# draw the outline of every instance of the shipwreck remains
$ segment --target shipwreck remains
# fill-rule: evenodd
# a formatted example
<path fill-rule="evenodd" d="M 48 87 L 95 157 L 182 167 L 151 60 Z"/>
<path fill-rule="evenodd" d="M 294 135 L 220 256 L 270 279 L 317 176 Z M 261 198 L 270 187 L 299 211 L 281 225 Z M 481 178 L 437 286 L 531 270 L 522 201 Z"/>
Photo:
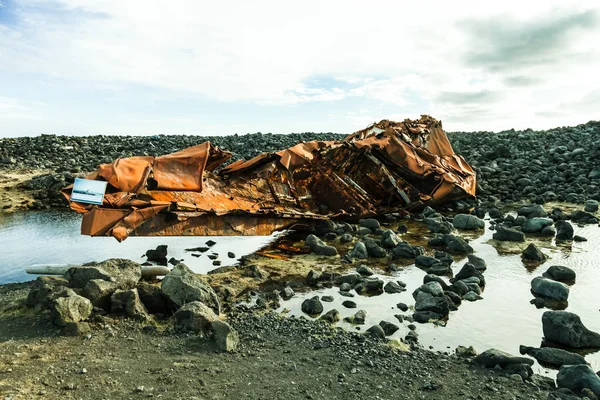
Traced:
<path fill-rule="evenodd" d="M 162 235 L 268 235 L 278 230 L 311 225 L 322 219 L 348 220 L 417 209 L 425 205 L 475 195 L 476 180 L 474 171 L 460 155 L 455 154 L 439 120 L 424 115 L 419 120 L 398 122 L 384 120 L 348 136 L 343 141 L 316 141 L 301 143 L 287 149 L 272 153 L 264 153 L 248 161 L 238 161 L 216 171 L 232 155 L 207 142 L 170 154 L 158 157 L 144 156 L 118 159 L 109 164 L 103 164 L 85 179 L 108 181 L 102 205 L 93 205 L 70 201 L 70 208 L 84 214 L 80 233 L 95 236 L 112 236 L 121 241 L 129 236 Z M 61 191 L 69 201 L 72 185 Z"/>

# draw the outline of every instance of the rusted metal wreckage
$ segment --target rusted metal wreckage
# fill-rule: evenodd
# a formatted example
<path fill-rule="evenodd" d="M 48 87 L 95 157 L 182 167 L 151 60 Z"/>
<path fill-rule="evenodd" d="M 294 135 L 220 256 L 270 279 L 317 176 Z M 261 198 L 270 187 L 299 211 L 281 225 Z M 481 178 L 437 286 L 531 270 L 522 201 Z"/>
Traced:
<path fill-rule="evenodd" d="M 475 195 L 475 173 L 466 161 L 454 152 L 438 120 L 424 115 L 419 120 L 398 122 L 384 120 L 348 136 L 343 141 L 316 141 L 301 143 L 281 151 L 262 154 L 248 161 L 237 161 L 216 172 L 217 168 L 230 158 L 231 154 L 207 142 L 170 154 L 158 157 L 144 156 L 117 159 L 112 163 L 102 165 L 85 179 L 108 181 L 107 190 L 101 206 L 70 201 L 71 209 L 84 214 L 80 233 L 95 236 L 112 236 L 121 241 L 129 236 L 164 235 L 174 236 L 183 235 L 201 236 L 210 235 L 268 235 L 278 230 L 311 225 L 322 219 L 349 220 L 380 215 L 391 212 L 410 211 L 428 204 Z M 70 200 L 71 186 L 61 192 Z"/>

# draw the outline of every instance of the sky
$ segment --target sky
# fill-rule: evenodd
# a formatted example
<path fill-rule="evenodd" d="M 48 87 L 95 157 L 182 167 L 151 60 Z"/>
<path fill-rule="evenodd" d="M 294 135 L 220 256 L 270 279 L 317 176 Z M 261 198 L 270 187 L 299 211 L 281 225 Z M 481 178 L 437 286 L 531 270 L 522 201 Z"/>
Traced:
<path fill-rule="evenodd" d="M 313 1 L 95 0 L 0 0 L 0 137 L 30 136 L 54 133 L 68 135 L 119 134 L 145 135 L 170 134 L 222 135 L 253 132 L 291 133 L 308 131 L 350 133 L 382 119 L 402 120 L 429 114 L 442 121 L 446 131 L 496 131 L 508 129 L 546 129 L 600 120 L 600 3 L 596 1 L 426 1 Z"/>

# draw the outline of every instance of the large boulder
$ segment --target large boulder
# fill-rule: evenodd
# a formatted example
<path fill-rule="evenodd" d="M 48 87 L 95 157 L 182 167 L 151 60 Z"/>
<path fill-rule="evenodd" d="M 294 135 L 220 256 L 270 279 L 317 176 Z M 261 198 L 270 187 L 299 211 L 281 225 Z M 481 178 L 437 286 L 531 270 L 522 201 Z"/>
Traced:
<path fill-rule="evenodd" d="M 307 314 L 312 315 L 317 315 L 322 313 L 324 308 L 318 296 L 317 296 L 312 297 L 312 298 L 304 300 L 301 306 L 301 310 Z"/>
<path fill-rule="evenodd" d="M 53 322 L 60 327 L 66 326 L 70 323 L 76 323 L 85 320 L 91 315 L 93 308 L 91 301 L 84 297 L 71 292 L 68 296 L 56 298 L 52 303 L 50 308 Z"/>
<path fill-rule="evenodd" d="M 474 215 L 466 214 L 459 214 L 453 217 L 452 223 L 455 228 L 460 229 L 471 230 L 482 229 L 486 226 L 483 220 Z"/>
<path fill-rule="evenodd" d="M 76 288 L 82 288 L 91 280 L 98 279 L 108 281 L 116 284 L 118 288 L 123 290 L 135 288 L 141 277 L 141 268 L 140 264 L 134 262 L 126 259 L 109 259 L 99 263 L 94 262 L 71 268 L 66 272 L 65 277 L 70 283 L 71 287 Z"/>
<path fill-rule="evenodd" d="M 561 367 L 557 376 L 557 383 L 558 387 L 569 389 L 575 393 L 579 394 L 585 388 L 590 389 L 596 396 L 600 396 L 600 378 L 589 365 L 566 365 Z"/>
<path fill-rule="evenodd" d="M 86 284 L 83 289 L 85 296 L 91 301 L 94 306 L 102 308 L 109 311 L 111 306 L 110 301 L 112 294 L 118 289 L 118 285 L 116 283 L 100 279 L 94 279 L 89 281 Z"/>
<path fill-rule="evenodd" d="M 206 284 L 184 264 L 180 263 L 171 270 L 164 278 L 161 285 L 162 291 L 169 299 L 173 303 L 178 307 L 193 301 L 199 301 L 209 306 L 219 316 L 221 309 L 219 300 L 216 294 L 212 288 Z"/>
<path fill-rule="evenodd" d="M 579 316 L 573 313 L 565 311 L 546 311 L 542 316 L 543 331 L 545 339 L 572 348 L 584 348 L 588 347 L 595 348 L 600 348 L 600 334 L 589 330 L 583 324 Z"/>
<path fill-rule="evenodd" d="M 65 279 L 61 277 L 47 276 L 39 276 L 34 282 L 26 300 L 26 306 L 35 307 L 38 309 L 42 309 L 49 308 L 51 301 L 53 298 L 53 293 L 62 289 L 66 289 L 69 285 L 69 282 Z"/>
<path fill-rule="evenodd" d="M 514 364 L 522 364 L 533 365 L 534 361 L 530 358 L 514 356 L 508 353 L 493 348 L 485 351 L 478 355 L 474 360 L 475 363 L 482 365 L 486 367 L 495 367 L 496 365 L 500 365 L 500 367 L 504 368 L 509 365 Z"/>
<path fill-rule="evenodd" d="M 496 229 L 495 233 L 492 236 L 494 240 L 502 241 L 525 242 L 525 237 L 524 233 L 515 229 L 502 226 L 503 225 L 497 225 L 495 229 Z"/>
<path fill-rule="evenodd" d="M 211 323 L 213 334 L 213 339 L 218 349 L 222 351 L 231 352 L 237 350 L 240 341 L 238 333 L 228 324 L 225 321 L 216 320 Z"/>
<path fill-rule="evenodd" d="M 317 255 L 330 256 L 334 256 L 338 254 L 336 248 L 332 246 L 327 245 L 320 239 L 312 234 L 307 237 L 305 242 L 310 248 L 313 253 Z"/>
<path fill-rule="evenodd" d="M 177 308 L 169 300 L 167 296 L 162 291 L 160 287 L 146 282 L 140 281 L 137 286 L 137 289 L 140 299 L 148 311 L 153 314 L 160 314 L 167 315 L 173 313 Z"/>
<path fill-rule="evenodd" d="M 116 290 L 112 295 L 110 300 L 111 304 L 111 313 L 124 315 L 131 318 L 142 321 L 146 321 L 149 317 L 146 309 L 139 297 L 137 289 L 124 290 Z"/>
<path fill-rule="evenodd" d="M 432 294 L 422 291 L 418 291 L 415 300 L 415 309 L 417 312 L 424 311 L 429 311 L 440 315 L 445 316 L 449 314 L 450 310 L 448 302 L 444 296 L 433 296 Z"/>
<path fill-rule="evenodd" d="M 206 335 L 211 333 L 212 329 L 212 323 L 218 319 L 218 317 L 211 308 L 210 308 L 203 303 L 198 301 L 187 303 L 177 310 L 173 316 L 176 321 L 176 324 L 178 328 L 185 332 L 193 332 Z"/>
<path fill-rule="evenodd" d="M 560 282 L 549 279 L 542 277 L 537 277 L 532 280 L 531 285 L 533 292 L 537 295 L 548 298 L 560 301 L 564 301 L 568 300 L 569 292 L 568 286 Z"/>
<path fill-rule="evenodd" d="M 549 347 L 535 348 L 534 347 L 520 346 L 519 350 L 521 354 L 525 354 L 535 358 L 539 362 L 543 364 L 555 366 L 587 364 L 584 357 L 578 354 L 567 351 L 562 349 Z"/>

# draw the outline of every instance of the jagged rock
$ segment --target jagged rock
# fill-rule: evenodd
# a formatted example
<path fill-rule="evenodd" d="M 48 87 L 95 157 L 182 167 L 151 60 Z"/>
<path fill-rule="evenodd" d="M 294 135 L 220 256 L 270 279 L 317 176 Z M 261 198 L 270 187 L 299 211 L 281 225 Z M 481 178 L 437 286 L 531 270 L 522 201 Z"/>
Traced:
<path fill-rule="evenodd" d="M 217 320 L 212 321 L 211 325 L 213 333 L 213 339 L 218 349 L 222 350 L 220 351 L 232 352 L 236 351 L 239 346 L 240 339 L 238 333 L 230 325 L 223 321 Z"/>
<path fill-rule="evenodd" d="M 467 262 L 455 276 L 449 282 L 454 283 L 458 281 L 467 279 L 472 277 L 476 277 L 479 281 L 479 285 L 485 286 L 486 282 L 484 277 L 482 273 L 472 264 Z"/>
<path fill-rule="evenodd" d="M 558 387 L 566 388 L 571 390 L 575 393 L 579 393 L 586 388 L 591 390 L 596 396 L 600 396 L 600 378 L 589 365 L 565 365 L 560 368 L 557 377 L 557 383 Z"/>
<path fill-rule="evenodd" d="M 75 267 L 70 268 L 64 276 L 70 282 L 70 286 L 74 288 L 82 288 L 91 280 L 98 279 L 116 283 L 119 289 L 125 290 L 135 288 L 141 277 L 141 268 L 140 264 L 134 262 L 126 259 L 109 259 L 99 263 L 94 262 Z"/>
<path fill-rule="evenodd" d="M 466 214 L 459 214 L 453 217 L 452 223 L 454 227 L 458 229 L 472 230 L 481 229 L 485 228 L 485 224 L 483 220 L 474 215 Z"/>
<path fill-rule="evenodd" d="M 561 349 L 549 347 L 536 348 L 525 346 L 520 346 L 519 349 L 520 353 L 524 355 L 528 355 L 534 358 L 539 362 L 544 364 L 556 366 L 587 364 L 584 357 L 578 354 Z"/>
<path fill-rule="evenodd" d="M 212 288 L 207 285 L 188 268 L 185 264 L 181 263 L 173 268 L 164 278 L 161 285 L 162 290 L 172 303 L 179 307 L 186 303 L 194 301 L 199 301 L 209 306 L 218 316 L 221 310 L 220 303 L 216 294 Z"/>
<path fill-rule="evenodd" d="M 537 262 L 544 262 L 547 258 L 547 256 L 540 251 L 535 244 L 531 243 L 527 246 L 527 248 L 522 252 L 522 256 L 524 260 L 532 261 Z"/>
<path fill-rule="evenodd" d="M 315 296 L 310 299 L 308 299 L 304 300 L 301 306 L 301 310 L 305 313 L 311 315 L 317 315 L 323 312 L 323 306 L 318 296 Z"/>
<path fill-rule="evenodd" d="M 451 251 L 458 253 L 464 253 L 462 254 L 470 253 L 474 251 L 472 247 L 468 244 L 466 240 L 461 237 L 455 236 L 454 238 L 450 240 L 447 244 L 448 249 Z"/>
<path fill-rule="evenodd" d="M 173 316 L 176 321 L 176 324 L 178 328 L 185 332 L 193 332 L 205 335 L 210 334 L 212 329 L 212 323 L 218 319 L 218 317 L 211 308 L 198 301 L 187 303 L 177 310 Z"/>
<path fill-rule="evenodd" d="M 52 299 L 52 295 L 54 291 L 67 288 L 69 286 L 69 282 L 65 279 L 61 277 L 47 276 L 39 276 L 34 282 L 26 300 L 26 305 L 32 307 L 36 307 L 39 309 L 48 308 Z"/>
<path fill-rule="evenodd" d="M 59 297 L 53 300 L 50 307 L 53 322 L 59 327 L 63 327 L 72 322 L 76 323 L 87 319 L 91 314 L 93 307 L 91 301 L 84 297 L 73 293 L 70 294 L 64 297 Z"/>
<path fill-rule="evenodd" d="M 102 308 L 108 311 L 110 310 L 110 300 L 113 293 L 118 289 L 118 285 L 116 283 L 99 279 L 90 280 L 84 287 L 83 291 L 86 297 L 91 301 L 94 306 Z"/>
<path fill-rule="evenodd" d="M 537 277 L 532 280 L 531 285 L 533 292 L 538 295 L 560 301 L 567 301 L 569 294 L 569 288 L 565 284 L 549 279 L 542 277 Z"/>
<path fill-rule="evenodd" d="M 448 315 L 450 310 L 448 303 L 446 299 L 443 295 L 439 296 L 434 296 L 431 294 L 424 291 L 419 291 L 415 298 L 415 309 L 417 312 L 422 311 L 427 311 L 435 313 L 444 316 Z"/>
<path fill-rule="evenodd" d="M 475 363 L 482 365 L 489 368 L 496 367 L 494 366 L 499 365 L 503 368 L 508 365 L 515 364 L 526 364 L 530 366 L 534 364 L 534 361 L 530 358 L 514 356 L 508 353 L 493 348 L 485 351 L 479 354 L 474 360 Z"/>
<path fill-rule="evenodd" d="M 137 289 L 130 289 L 128 290 L 116 290 L 112 295 L 110 300 L 111 304 L 111 313 L 118 314 L 123 314 L 134 319 L 144 321 L 149 319 L 147 311 L 140 299 L 138 294 Z"/>
<path fill-rule="evenodd" d="M 307 284 L 313 286 L 317 284 L 322 278 L 322 272 L 314 270 L 310 270 L 308 274 L 307 273 L 306 282 Z"/>
<path fill-rule="evenodd" d="M 320 317 L 320 319 L 322 319 L 331 324 L 337 323 L 340 319 L 340 313 L 336 309 L 332 309 L 327 312 Z"/>
<path fill-rule="evenodd" d="M 542 316 L 543 331 L 545 339 L 572 348 L 586 348 L 584 347 L 600 348 L 600 334 L 589 330 L 583 324 L 579 316 L 573 313 L 565 311 L 546 311 Z"/>
<path fill-rule="evenodd" d="M 503 225 L 496 225 L 496 231 L 492 236 L 494 240 L 503 241 L 525 242 L 525 237 L 524 233 L 515 229 L 502 226 Z"/>
<path fill-rule="evenodd" d="M 478 353 L 476 351 L 472 346 L 467 347 L 459 345 L 455 350 L 455 354 L 459 357 L 464 358 L 469 358 L 476 357 Z"/>
<path fill-rule="evenodd" d="M 359 291 L 369 293 L 373 292 L 377 292 L 383 290 L 384 283 L 381 279 L 375 278 L 367 278 L 362 281 L 362 289 Z"/>
<path fill-rule="evenodd" d="M 393 259 L 403 258 L 414 259 L 418 254 L 415 253 L 415 249 L 412 246 L 405 242 L 403 242 L 398 244 L 391 252 L 392 258 Z"/>
<path fill-rule="evenodd" d="M 576 277 L 575 271 L 570 268 L 563 266 L 550 266 L 547 271 L 543 273 L 543 276 L 556 281 L 561 282 L 571 282 L 575 281 Z"/>

